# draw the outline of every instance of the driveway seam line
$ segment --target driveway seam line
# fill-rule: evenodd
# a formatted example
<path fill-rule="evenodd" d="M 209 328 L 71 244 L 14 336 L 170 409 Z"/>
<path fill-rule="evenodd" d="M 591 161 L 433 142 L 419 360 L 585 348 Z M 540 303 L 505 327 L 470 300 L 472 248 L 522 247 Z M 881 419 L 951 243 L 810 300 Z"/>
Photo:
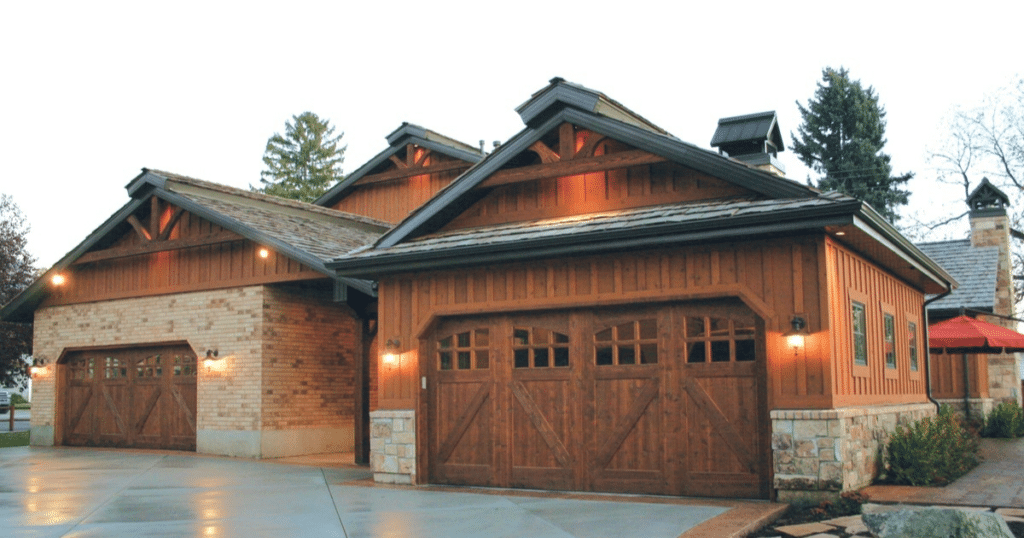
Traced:
<path fill-rule="evenodd" d="M 336 502 L 333 496 L 333 493 L 330 488 L 330 485 L 326 477 L 325 470 L 321 467 L 320 469 L 328 493 L 331 500 L 343 532 L 344 538 L 348 538 L 347 530 L 346 529 Z"/>
<path fill-rule="evenodd" d="M 131 486 L 132 483 L 138 480 L 138 478 L 149 471 L 162 461 L 167 458 L 167 455 L 161 455 L 153 464 L 130 479 L 122 488 L 108 496 L 108 498 L 97 506 L 94 510 L 84 516 L 80 519 L 69 529 L 67 533 L 62 534 L 61 537 L 66 536 L 73 531 L 86 520 L 105 506 L 110 503 L 111 500 L 122 493 Z"/>

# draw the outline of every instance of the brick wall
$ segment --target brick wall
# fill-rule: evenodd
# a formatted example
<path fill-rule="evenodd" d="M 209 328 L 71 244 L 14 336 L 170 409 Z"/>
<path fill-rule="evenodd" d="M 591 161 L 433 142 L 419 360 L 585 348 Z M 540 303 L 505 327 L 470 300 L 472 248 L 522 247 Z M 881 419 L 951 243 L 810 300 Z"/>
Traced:
<path fill-rule="evenodd" d="M 286 429 L 320 427 L 353 426 L 357 368 L 361 357 L 361 324 L 348 307 L 335 304 L 320 291 L 289 286 L 267 288 L 263 311 L 263 376 L 262 413 L 264 429 Z"/>
<path fill-rule="evenodd" d="M 42 308 L 35 312 L 33 355 L 55 361 L 65 348 L 139 344 L 180 340 L 186 340 L 201 360 L 207 349 L 217 349 L 222 360 L 215 371 L 200 365 L 197 382 L 197 430 L 258 430 L 262 427 L 260 414 L 261 346 L 263 287 L 240 288 Z M 33 444 L 49 444 L 54 442 L 56 412 L 55 381 L 60 365 L 53 365 L 45 375 L 34 377 L 32 428 L 39 428 L 42 435 L 49 431 L 49 441 L 34 435 Z"/>

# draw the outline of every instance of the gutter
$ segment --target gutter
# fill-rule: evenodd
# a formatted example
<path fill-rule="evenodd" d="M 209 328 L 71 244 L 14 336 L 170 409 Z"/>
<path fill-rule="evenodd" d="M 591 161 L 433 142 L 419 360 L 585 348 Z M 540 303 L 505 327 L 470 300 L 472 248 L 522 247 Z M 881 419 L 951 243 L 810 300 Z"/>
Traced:
<path fill-rule="evenodd" d="M 947 291 L 925 301 L 922 306 L 922 310 L 923 330 L 925 338 L 925 365 L 926 387 L 926 397 L 936 406 L 936 412 L 939 412 L 940 404 L 932 397 L 932 389 L 930 371 L 930 354 L 929 329 L 929 324 L 927 306 L 931 303 L 950 295 L 954 291 L 951 286 Z"/>

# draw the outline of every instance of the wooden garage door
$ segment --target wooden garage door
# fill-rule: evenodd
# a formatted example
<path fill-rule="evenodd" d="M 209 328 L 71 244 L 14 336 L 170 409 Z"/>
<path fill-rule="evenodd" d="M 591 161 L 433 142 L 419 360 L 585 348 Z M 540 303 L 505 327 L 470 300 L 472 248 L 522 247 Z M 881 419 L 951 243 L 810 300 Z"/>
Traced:
<path fill-rule="evenodd" d="M 196 356 L 186 344 L 123 349 L 83 350 L 69 353 L 62 367 L 64 382 L 62 413 L 63 442 L 67 445 L 106 446 L 196 450 Z"/>
<path fill-rule="evenodd" d="M 768 494 L 765 393 L 761 322 L 736 300 L 629 310 L 565 312 L 530 316 L 495 316 L 442 322 L 427 347 L 432 357 L 427 369 L 429 387 L 429 472 L 432 482 L 545 489 L 765 498 Z"/>

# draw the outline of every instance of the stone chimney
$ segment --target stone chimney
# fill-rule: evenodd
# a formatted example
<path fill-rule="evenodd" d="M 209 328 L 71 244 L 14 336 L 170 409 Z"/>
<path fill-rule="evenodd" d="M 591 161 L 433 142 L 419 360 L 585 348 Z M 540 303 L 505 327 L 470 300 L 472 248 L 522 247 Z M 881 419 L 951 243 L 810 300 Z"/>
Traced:
<path fill-rule="evenodd" d="M 995 246 L 999 248 L 999 257 L 996 279 L 995 302 L 992 312 L 1004 316 L 1015 316 L 1016 300 L 1012 277 L 1011 233 L 1010 222 L 1006 209 L 1009 204 L 1009 199 L 1007 195 L 989 182 L 988 178 L 983 178 L 982 182 L 968 197 L 967 202 L 970 208 L 971 244 L 975 247 Z M 989 355 L 989 394 L 996 402 L 1005 401 L 1015 401 L 1021 403 L 1021 389 L 1018 359 L 1017 354 Z M 995 317 L 986 320 L 1013 330 L 1018 330 L 1018 325 L 1016 321 Z"/>
<path fill-rule="evenodd" d="M 777 154 L 784 150 L 783 140 L 775 111 L 759 113 L 720 119 L 710 145 L 717 148 L 720 154 L 742 162 L 748 165 L 785 178 L 784 166 L 777 160 Z"/>

